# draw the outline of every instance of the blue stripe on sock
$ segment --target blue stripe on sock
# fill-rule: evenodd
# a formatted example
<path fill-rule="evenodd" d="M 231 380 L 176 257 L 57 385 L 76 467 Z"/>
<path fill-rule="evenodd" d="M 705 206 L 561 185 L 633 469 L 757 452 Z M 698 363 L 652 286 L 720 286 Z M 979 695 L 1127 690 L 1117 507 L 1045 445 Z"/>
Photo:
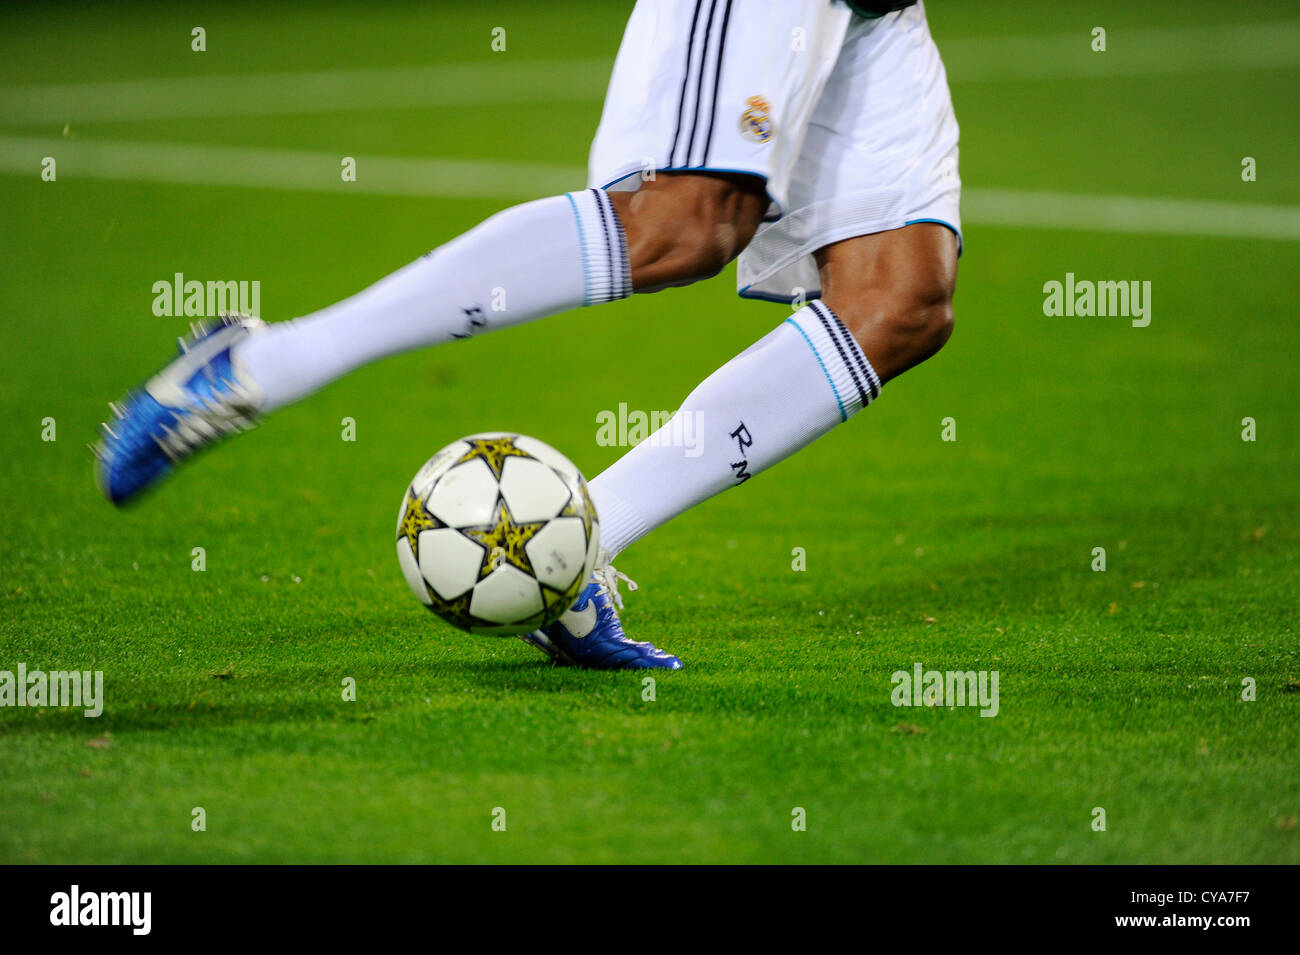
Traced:
<path fill-rule="evenodd" d="M 574 214 L 579 234 L 580 251 L 582 256 L 584 280 L 584 293 L 583 306 L 591 305 L 589 293 L 590 281 L 590 270 L 588 265 L 586 245 L 582 219 L 572 193 L 565 193 Z"/>
<path fill-rule="evenodd" d="M 785 319 L 786 323 L 793 325 L 807 343 L 823 372 L 836 400 L 841 414 L 842 422 L 847 422 L 847 416 L 844 406 L 832 379 L 823 361 L 809 337 L 799 324 L 792 317 Z"/>
<path fill-rule="evenodd" d="M 808 307 L 819 319 L 831 342 L 835 348 L 854 385 L 859 393 L 862 408 L 871 402 L 872 396 L 863 386 L 837 333 L 849 339 L 849 348 L 857 348 L 847 330 L 829 308 L 818 300 L 809 303 Z M 830 321 L 824 312 L 831 313 Z"/>

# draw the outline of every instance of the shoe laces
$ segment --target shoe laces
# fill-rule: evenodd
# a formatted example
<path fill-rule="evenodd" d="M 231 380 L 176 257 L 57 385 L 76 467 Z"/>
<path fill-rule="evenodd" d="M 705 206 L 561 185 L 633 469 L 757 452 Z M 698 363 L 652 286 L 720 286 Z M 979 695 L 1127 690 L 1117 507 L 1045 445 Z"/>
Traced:
<path fill-rule="evenodd" d="M 619 571 L 610 563 L 596 568 L 593 572 L 593 577 L 601 592 L 611 598 L 617 608 L 621 610 L 623 606 L 623 600 L 619 590 L 620 581 L 625 582 L 630 592 L 638 591 L 638 584 L 627 575 Z"/>

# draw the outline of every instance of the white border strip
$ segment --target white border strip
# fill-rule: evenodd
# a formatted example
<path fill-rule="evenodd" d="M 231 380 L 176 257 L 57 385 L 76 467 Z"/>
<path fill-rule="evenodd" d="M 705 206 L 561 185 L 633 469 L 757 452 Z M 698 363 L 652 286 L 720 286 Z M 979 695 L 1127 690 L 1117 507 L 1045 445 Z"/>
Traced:
<path fill-rule="evenodd" d="M 1096 195 L 993 189 L 972 189 L 962 191 L 962 220 L 984 225 L 1129 233 L 1185 235 L 1300 241 L 1300 206 L 1289 206 L 1182 199 Z"/>
<path fill-rule="evenodd" d="M 296 115 L 363 110 L 599 101 L 607 84 L 613 62 L 607 58 L 586 60 L 483 62 L 412 67 L 160 78 L 85 83 L 0 87 L 0 123 L 82 123 L 227 116 Z"/>
<path fill-rule="evenodd" d="M 21 137 L 0 134 L 0 173 L 38 176 L 44 156 L 56 158 L 58 183 L 80 178 L 203 186 L 217 186 L 416 197 L 529 199 L 583 188 L 586 171 L 569 167 L 491 160 L 462 160 L 372 156 L 361 153 L 352 154 L 145 142 Z M 344 182 L 341 176 L 344 154 L 356 159 L 356 181 Z"/>
<path fill-rule="evenodd" d="M 153 77 L 132 80 L 0 87 L 0 123 L 82 123 L 222 116 L 295 115 L 362 110 L 443 107 L 552 102 L 599 102 L 603 97 L 612 66 L 611 58 L 547 61 L 497 60 L 409 67 L 205 76 Z M 1108 31 L 1106 52 L 1092 52 L 1090 28 L 1082 24 L 1076 32 L 1029 36 L 939 37 L 939 47 L 951 82 L 956 83 L 1274 69 L 1300 64 L 1300 19 L 1274 22 L 1153 29 L 1114 27 Z"/>
<path fill-rule="evenodd" d="M 1091 78 L 1287 68 L 1300 62 L 1300 20 L 1156 29 L 1113 26 L 1106 31 L 1106 51 L 1092 51 L 1092 21 L 1080 22 L 1075 32 L 1034 36 L 996 36 L 979 39 L 941 36 L 936 41 L 952 83 L 1021 81 L 1025 80 Z"/>
<path fill-rule="evenodd" d="M 28 176 L 38 183 L 43 157 L 55 157 L 59 182 L 87 179 L 415 197 L 521 200 L 582 189 L 586 171 L 576 167 L 488 160 L 461 160 L 357 155 L 357 181 L 345 183 L 341 177 L 341 155 L 332 153 L 159 143 L 0 136 L 0 174 Z M 968 223 L 999 226 L 1300 241 L 1300 206 L 996 189 L 966 189 L 962 198 L 963 220 Z"/>

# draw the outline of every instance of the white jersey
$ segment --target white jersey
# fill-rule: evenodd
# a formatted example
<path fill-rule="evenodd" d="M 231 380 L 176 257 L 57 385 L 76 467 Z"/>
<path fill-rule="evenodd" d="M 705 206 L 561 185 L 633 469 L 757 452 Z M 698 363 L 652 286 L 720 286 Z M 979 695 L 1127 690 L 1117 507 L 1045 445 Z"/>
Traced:
<path fill-rule="evenodd" d="M 693 170 L 748 173 L 764 178 L 770 202 L 766 220 L 739 259 L 739 291 L 742 296 L 788 302 L 821 294 L 812 252 L 834 242 L 927 220 L 947 225 L 960 237 L 958 131 L 942 62 L 930 34 L 922 3 L 878 18 L 861 17 L 840 0 L 638 0 L 621 43 L 589 162 L 589 186 L 633 190 L 656 172 Z"/>

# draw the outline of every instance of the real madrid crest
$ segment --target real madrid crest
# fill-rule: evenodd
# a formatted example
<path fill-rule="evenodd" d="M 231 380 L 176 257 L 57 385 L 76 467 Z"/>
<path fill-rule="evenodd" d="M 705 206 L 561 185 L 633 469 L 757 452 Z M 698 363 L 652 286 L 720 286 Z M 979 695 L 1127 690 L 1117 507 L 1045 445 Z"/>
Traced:
<path fill-rule="evenodd" d="M 739 124 L 741 134 L 746 138 L 759 143 L 766 143 L 771 141 L 775 134 L 775 127 L 771 115 L 771 106 L 762 96 L 751 96 L 746 101 L 747 107 L 740 117 Z"/>

